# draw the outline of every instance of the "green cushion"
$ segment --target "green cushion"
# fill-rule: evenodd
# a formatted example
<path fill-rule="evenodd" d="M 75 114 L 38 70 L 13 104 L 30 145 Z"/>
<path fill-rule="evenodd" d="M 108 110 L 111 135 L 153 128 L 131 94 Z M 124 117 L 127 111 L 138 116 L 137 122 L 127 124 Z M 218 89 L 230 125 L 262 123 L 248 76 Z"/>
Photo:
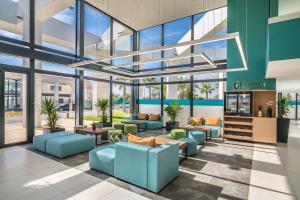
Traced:
<path fill-rule="evenodd" d="M 168 134 L 164 135 L 159 135 L 156 137 L 162 138 L 171 139 L 175 139 L 170 135 L 172 134 Z"/>
<path fill-rule="evenodd" d="M 178 140 L 177 139 L 181 138 L 185 138 L 186 136 L 186 131 L 182 129 L 174 129 L 171 131 L 171 135 L 174 139 Z"/>
<path fill-rule="evenodd" d="M 100 129 L 107 130 L 109 131 L 110 130 L 115 130 L 115 128 L 111 127 L 104 127 Z"/>
<path fill-rule="evenodd" d="M 116 130 L 122 130 L 123 132 L 124 128 L 124 125 L 126 124 L 122 123 L 116 123 L 113 125 Z"/>
<path fill-rule="evenodd" d="M 136 134 L 138 131 L 137 125 L 133 124 L 125 124 L 124 127 L 124 134 L 128 134 L 128 133 L 132 134 Z"/>

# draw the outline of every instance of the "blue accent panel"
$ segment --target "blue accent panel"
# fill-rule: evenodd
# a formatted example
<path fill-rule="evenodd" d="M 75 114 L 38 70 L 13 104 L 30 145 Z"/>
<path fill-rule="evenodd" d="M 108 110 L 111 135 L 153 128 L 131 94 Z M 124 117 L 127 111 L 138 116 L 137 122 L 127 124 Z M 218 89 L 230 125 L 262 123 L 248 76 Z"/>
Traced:
<path fill-rule="evenodd" d="M 156 105 L 160 105 L 161 101 L 160 99 L 140 99 L 138 102 L 138 104 L 143 104 Z"/>
<path fill-rule="evenodd" d="M 300 18 L 296 19 L 294 19 L 280 22 L 271 24 L 269 24 L 269 60 L 271 61 L 282 60 L 291 59 L 295 59 L 300 58 L 299 38 L 300 32 Z"/>
<path fill-rule="evenodd" d="M 90 151 L 89 154 L 89 164 L 90 168 L 103 172 L 110 175 L 114 176 L 114 170 L 115 150 L 115 145 L 113 144 L 102 147 L 100 147 Z"/>
<path fill-rule="evenodd" d="M 167 144 L 159 146 L 159 147 L 151 149 L 149 152 L 148 178 L 148 189 L 154 192 L 158 192 L 162 189 L 171 181 L 178 176 L 179 170 L 179 157 L 178 153 L 179 151 L 179 147 L 177 143 L 167 143 Z"/>
<path fill-rule="evenodd" d="M 93 137 L 84 135 L 76 134 L 72 134 L 74 135 L 58 137 L 51 139 L 47 140 L 46 149 L 46 153 L 57 157 L 62 158 L 80 153 L 88 151 L 94 148 L 95 140 Z"/>
<path fill-rule="evenodd" d="M 190 100 L 188 99 L 166 99 L 164 100 L 163 101 L 164 105 L 168 105 L 174 103 L 172 102 L 176 102 L 180 105 L 190 105 Z"/>
<path fill-rule="evenodd" d="M 194 107 L 195 106 L 224 106 L 224 100 L 220 99 L 212 99 L 210 100 L 193 100 Z"/>
<path fill-rule="evenodd" d="M 148 153 L 151 148 L 149 147 L 144 146 L 125 142 L 120 142 L 116 144 L 116 150 L 114 170 L 115 177 L 126 181 L 144 188 L 147 188 L 148 184 L 148 172 L 147 174 L 148 168 Z"/>

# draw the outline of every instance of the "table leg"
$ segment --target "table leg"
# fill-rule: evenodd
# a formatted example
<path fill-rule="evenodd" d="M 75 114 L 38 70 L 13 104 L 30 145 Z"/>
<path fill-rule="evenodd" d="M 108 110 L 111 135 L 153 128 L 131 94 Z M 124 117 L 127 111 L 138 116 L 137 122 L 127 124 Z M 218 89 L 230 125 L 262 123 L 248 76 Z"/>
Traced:
<path fill-rule="evenodd" d="M 210 129 L 209 133 L 210 131 L 210 140 L 212 140 L 212 131 Z"/>
<path fill-rule="evenodd" d="M 95 146 L 97 146 L 97 142 L 98 144 L 97 139 L 98 135 L 96 133 L 95 135 Z"/>

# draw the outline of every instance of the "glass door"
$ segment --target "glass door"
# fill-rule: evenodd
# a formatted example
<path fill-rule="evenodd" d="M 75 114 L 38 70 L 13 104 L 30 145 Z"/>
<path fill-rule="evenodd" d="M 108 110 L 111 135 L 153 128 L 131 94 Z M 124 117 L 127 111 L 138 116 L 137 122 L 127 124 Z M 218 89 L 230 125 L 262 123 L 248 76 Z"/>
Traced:
<path fill-rule="evenodd" d="M 2 146 L 5 146 L 19 143 L 27 141 L 27 73 L 21 73 L 6 71 L 1 71 L 1 82 L 4 86 L 0 87 L 1 91 L 1 107 L 0 111 L 2 120 L 0 121 L 1 133 L 1 142 Z"/>

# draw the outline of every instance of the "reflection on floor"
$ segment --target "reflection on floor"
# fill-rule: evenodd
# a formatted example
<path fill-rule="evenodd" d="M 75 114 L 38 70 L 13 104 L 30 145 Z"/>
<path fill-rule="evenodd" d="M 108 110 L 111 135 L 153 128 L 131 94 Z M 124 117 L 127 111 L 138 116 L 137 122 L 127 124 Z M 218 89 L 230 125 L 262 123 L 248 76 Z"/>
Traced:
<path fill-rule="evenodd" d="M 235 141 L 224 141 L 215 139 L 204 146 L 199 146 L 199 152 L 197 156 L 189 158 L 181 163 L 179 177 L 157 194 L 153 193 L 88 168 L 88 153 L 81 154 L 64 159 L 58 159 L 32 150 L 29 145 L 8 148 L 0 150 L 0 190 L 1 198 L 8 199 L 41 199 L 41 193 L 45 199 L 186 199 L 234 199 L 238 200 L 245 199 L 295 199 L 293 193 L 299 185 L 299 175 L 292 180 L 290 176 L 294 176 L 299 168 L 299 161 L 293 161 L 297 158 L 296 154 L 291 154 L 290 148 L 296 150 L 296 147 L 277 146 L 247 143 Z M 148 132 L 140 133 L 140 135 L 155 135 L 161 133 L 161 131 Z M 288 169 L 286 164 L 292 162 L 296 168 L 291 165 Z M 299 143 L 297 143 L 298 152 L 300 148 Z M 285 160 L 281 156 L 288 156 Z M 293 160 L 291 156 L 295 156 Z"/>

